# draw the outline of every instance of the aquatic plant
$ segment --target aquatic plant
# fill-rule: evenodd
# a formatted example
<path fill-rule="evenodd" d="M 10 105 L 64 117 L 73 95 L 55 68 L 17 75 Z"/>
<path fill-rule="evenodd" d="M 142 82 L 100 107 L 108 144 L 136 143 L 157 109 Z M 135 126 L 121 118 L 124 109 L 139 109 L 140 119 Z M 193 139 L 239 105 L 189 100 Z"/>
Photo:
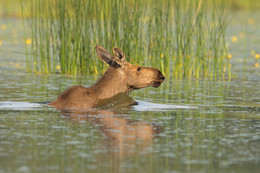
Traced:
<path fill-rule="evenodd" d="M 98 0 L 94 1 L 80 0 L 39 0 L 35 1 L 31 1 L 31 8 L 30 15 L 32 16 L 27 19 L 28 27 L 27 33 L 31 35 L 31 47 L 28 47 L 27 62 L 28 71 L 44 73 L 58 73 L 75 75 L 78 74 L 96 74 L 103 71 L 107 68 L 97 60 L 94 50 L 95 45 L 101 45 L 112 51 L 112 47 L 121 47 L 129 58 L 131 57 L 130 62 L 144 66 L 151 66 L 161 69 L 167 76 L 180 77 L 186 76 L 191 77 L 223 76 L 226 74 L 230 75 L 228 55 L 225 40 L 225 33 L 228 22 L 224 8 L 216 8 L 215 1 L 189 0 L 168 0 L 158 1 L 150 0 L 146 1 L 128 0 L 110 0 L 106 1 Z"/>

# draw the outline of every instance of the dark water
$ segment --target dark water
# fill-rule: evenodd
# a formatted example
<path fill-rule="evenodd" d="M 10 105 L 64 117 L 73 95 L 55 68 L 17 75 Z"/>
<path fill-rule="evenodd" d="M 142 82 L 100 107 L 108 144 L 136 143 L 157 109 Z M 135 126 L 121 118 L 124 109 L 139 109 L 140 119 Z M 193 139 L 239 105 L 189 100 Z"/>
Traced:
<path fill-rule="evenodd" d="M 44 105 L 34 104 L 30 102 L 49 101 L 55 99 L 58 94 L 66 88 L 73 85 L 80 85 L 88 86 L 94 83 L 98 77 L 94 76 L 87 77 L 83 76 L 74 77 L 57 75 L 49 75 L 29 74 L 24 71 L 25 58 L 23 45 L 14 45 L 11 39 L 6 38 L 4 43 L 0 47 L 1 53 L 0 74 L 0 173 L 13 172 L 144 172 L 197 172 L 258 173 L 260 168 L 260 75 L 254 65 L 256 60 L 252 57 L 247 62 L 248 68 L 243 71 L 243 63 L 239 63 L 242 57 L 243 50 L 239 49 L 232 54 L 239 52 L 241 56 L 234 60 L 234 75 L 232 79 L 190 79 L 174 80 L 168 79 L 158 88 L 148 88 L 131 93 L 131 97 L 140 102 L 139 106 L 127 107 L 122 106 L 117 102 L 113 105 L 105 109 L 92 109 L 84 112 L 80 111 L 59 111 Z M 0 31 L 2 35 L 8 31 Z"/>

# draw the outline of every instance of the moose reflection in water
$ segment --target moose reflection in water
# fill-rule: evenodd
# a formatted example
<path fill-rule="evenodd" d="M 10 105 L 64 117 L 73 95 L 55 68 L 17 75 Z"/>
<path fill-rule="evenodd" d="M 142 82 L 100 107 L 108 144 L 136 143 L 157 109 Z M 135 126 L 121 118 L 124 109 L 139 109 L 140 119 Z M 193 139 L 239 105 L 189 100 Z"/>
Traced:
<path fill-rule="evenodd" d="M 76 109 L 56 108 L 62 112 L 62 113 L 68 120 L 76 122 L 80 122 L 84 121 L 91 122 L 100 128 L 101 132 L 107 136 L 104 140 L 104 145 L 108 148 L 112 148 L 116 150 L 116 152 L 109 152 L 113 155 L 112 158 L 120 160 L 129 155 L 131 155 L 131 151 L 129 149 L 143 148 L 148 147 L 156 136 L 158 134 L 162 131 L 161 127 L 153 123 L 148 123 L 140 121 L 136 121 L 128 119 L 121 114 L 128 113 L 132 106 L 126 106 L 134 100 L 128 96 L 121 95 L 106 101 L 110 101 L 111 105 L 116 105 L 112 109 L 108 110 L 104 109 L 99 109 L 95 108 L 83 110 Z M 117 102 L 120 96 L 121 100 L 118 105 Z M 120 113 L 115 111 L 121 110 Z"/>
<path fill-rule="evenodd" d="M 81 86 L 76 86 L 69 88 L 62 93 L 57 99 L 52 102 L 47 104 L 59 108 L 69 108 L 86 109 L 90 108 L 97 107 L 100 103 L 104 99 L 110 98 L 120 93 L 129 94 L 132 90 L 139 89 L 147 87 L 159 87 L 165 78 L 161 72 L 158 69 L 149 67 L 142 67 L 128 63 L 125 59 L 125 53 L 121 49 L 117 48 L 113 48 L 113 56 L 104 48 L 100 46 L 96 46 L 96 50 L 99 58 L 110 66 L 109 68 L 97 83 L 92 86 L 88 88 Z"/>

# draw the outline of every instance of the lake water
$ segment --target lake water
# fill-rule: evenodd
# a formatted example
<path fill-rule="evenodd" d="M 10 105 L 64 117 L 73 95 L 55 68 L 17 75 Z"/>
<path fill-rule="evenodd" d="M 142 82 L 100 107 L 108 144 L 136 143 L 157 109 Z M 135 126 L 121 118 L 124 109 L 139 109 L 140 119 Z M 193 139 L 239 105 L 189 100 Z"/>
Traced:
<path fill-rule="evenodd" d="M 123 103 L 128 102 L 131 98 L 122 98 L 121 102 L 114 101 L 109 108 L 101 109 L 93 109 L 86 111 L 59 111 L 51 107 L 33 102 L 51 101 L 61 92 L 68 87 L 74 85 L 90 86 L 99 78 L 95 76 L 76 76 L 27 74 L 24 69 L 26 60 L 24 46 L 21 42 L 24 38 L 19 21 L 11 19 L 5 20 L 0 20 L 0 25 L 6 24 L 7 30 L 0 29 L 1 44 L 0 49 L 0 173 L 13 172 L 148 172 L 197 172 L 258 173 L 260 168 L 260 69 L 255 67 L 256 60 L 250 51 L 259 51 L 259 17 L 255 14 L 251 14 L 250 17 L 244 17 L 245 24 L 238 20 L 233 22 L 228 31 L 228 36 L 230 40 L 237 35 L 238 42 L 230 42 L 229 48 L 233 56 L 232 61 L 233 77 L 229 79 L 186 79 L 178 80 L 168 79 L 157 89 L 151 88 L 135 91 L 130 94 L 140 105 L 125 107 Z M 254 19 L 254 24 L 247 24 L 248 19 Z"/>

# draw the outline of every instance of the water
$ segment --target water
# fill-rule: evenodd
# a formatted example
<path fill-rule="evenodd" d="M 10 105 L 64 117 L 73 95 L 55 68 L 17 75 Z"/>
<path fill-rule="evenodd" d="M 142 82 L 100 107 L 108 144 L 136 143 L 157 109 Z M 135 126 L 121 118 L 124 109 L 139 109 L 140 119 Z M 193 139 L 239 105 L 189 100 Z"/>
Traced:
<path fill-rule="evenodd" d="M 168 81 L 157 89 L 150 88 L 132 93 L 133 97 L 140 101 L 138 106 L 134 106 L 126 110 L 122 109 L 116 113 L 112 110 L 93 110 L 86 112 L 61 112 L 47 106 L 28 102 L 53 100 L 60 91 L 76 83 L 83 83 L 87 85 L 93 83 L 95 79 L 91 77 L 87 78 L 81 77 L 76 78 L 52 75 L 48 76 L 43 76 L 28 74 L 21 72 L 17 74 L 10 70 L 1 77 L 0 131 L 0 172 L 105 172 L 186 172 L 255 172 L 259 171 L 260 145 L 260 115 L 259 82 L 253 81 L 220 81 L 196 80 Z M 60 83 L 64 84 L 59 88 Z"/>
<path fill-rule="evenodd" d="M 97 80 L 98 76 L 82 76 L 74 77 L 70 76 L 29 74 L 24 71 L 25 61 L 24 49 L 22 44 L 13 44 L 13 39 L 23 42 L 21 37 L 16 38 L 5 38 L 0 49 L 0 136 L 0 173 L 13 172 L 144 172 L 222 172 L 232 173 L 259 172 L 260 167 L 260 76 L 257 68 L 253 68 L 256 59 L 247 59 L 247 69 L 243 71 L 243 63 L 239 63 L 243 57 L 243 50 L 233 50 L 239 43 L 230 46 L 233 55 L 238 53 L 239 57 L 233 57 L 234 74 L 236 74 L 231 80 L 225 79 L 194 79 L 172 80 L 168 79 L 158 88 L 147 88 L 131 93 L 131 97 L 138 101 L 139 105 L 130 107 L 117 105 L 102 109 L 93 109 L 86 111 L 60 111 L 48 106 L 33 102 L 51 101 L 68 86 L 79 85 L 89 86 Z M 7 22 L 7 27 L 16 26 L 16 22 L 9 20 L 0 22 L 0 25 Z M 252 48 L 248 42 L 246 46 L 257 51 L 255 45 L 259 40 L 252 42 Z M 251 32 L 251 37 L 256 39 L 257 32 Z M 0 36 L 12 31 L 1 31 Z M 232 32 L 231 36 L 242 31 L 236 28 L 239 32 Z"/>

